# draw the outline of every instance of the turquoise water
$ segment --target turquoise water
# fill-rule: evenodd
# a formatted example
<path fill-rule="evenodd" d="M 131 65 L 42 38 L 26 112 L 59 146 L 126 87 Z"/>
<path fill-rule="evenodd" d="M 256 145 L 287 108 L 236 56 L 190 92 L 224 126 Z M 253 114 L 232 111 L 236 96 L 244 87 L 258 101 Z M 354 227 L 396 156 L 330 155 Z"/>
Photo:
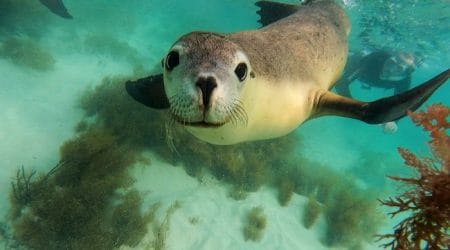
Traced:
<path fill-rule="evenodd" d="M 307 168 L 323 165 L 333 173 L 351 178 L 351 186 L 361 192 L 371 193 L 373 211 L 387 212 L 375 200 L 395 194 L 395 185 L 383 176 L 394 174 L 408 174 L 396 149 L 400 146 L 422 155 L 428 155 L 428 135 L 406 118 L 399 121 L 396 134 L 384 134 L 381 127 L 343 118 L 325 117 L 310 121 L 288 136 L 295 144 L 284 143 L 267 146 L 269 142 L 247 145 L 250 150 L 267 147 L 273 154 L 254 154 L 266 162 L 273 156 L 279 166 L 267 162 L 276 177 L 260 179 L 252 173 L 245 173 L 250 182 L 257 178 L 259 185 L 239 182 L 241 177 L 228 169 L 220 176 L 220 164 L 236 160 L 236 166 L 250 164 L 251 152 L 244 148 L 228 149 L 235 158 L 206 162 L 200 151 L 198 158 L 186 159 L 191 152 L 183 142 L 175 141 L 176 153 L 167 153 L 165 141 L 151 137 L 151 133 L 139 131 L 131 135 L 153 144 L 134 150 L 149 159 L 151 164 L 142 161 L 129 168 L 113 168 L 111 174 L 120 184 L 109 190 L 115 194 L 104 199 L 104 204 L 90 208 L 89 202 L 77 211 L 81 214 L 97 209 L 94 217 L 71 218 L 72 210 L 61 208 L 58 214 L 49 209 L 48 218 L 78 222 L 66 227 L 45 222 L 36 211 L 29 213 L 37 203 L 41 212 L 46 210 L 45 204 L 58 207 L 52 198 L 61 190 L 70 189 L 63 183 L 71 181 L 70 176 L 63 182 L 54 180 L 50 197 L 41 196 L 21 207 L 19 217 L 11 216 L 13 196 L 9 196 L 21 165 L 27 171 L 37 170 L 36 176 L 47 172 L 71 152 L 60 149 L 64 143 L 81 136 L 74 129 L 81 120 L 95 125 L 102 123 L 94 117 L 88 117 L 89 107 L 96 107 L 92 113 L 119 119 L 127 116 L 114 116 L 116 112 L 124 112 L 120 103 L 105 111 L 97 111 L 119 99 L 112 94 L 97 102 L 95 98 L 102 94 L 89 92 L 94 98 L 89 105 L 79 100 L 96 86 L 104 86 L 104 77 L 110 77 L 111 84 L 121 84 L 128 79 L 135 79 L 152 73 L 175 40 L 181 35 L 194 30 L 205 30 L 219 32 L 235 32 L 259 27 L 254 1 L 231 0 L 206 2 L 201 0 L 133 1 L 102 0 L 88 1 L 63 1 L 74 19 L 66 20 L 52 14 L 36 0 L 0 0 L 0 131 L 0 248 L 11 249 L 82 249 L 90 242 L 101 242 L 91 249 L 224 249 L 380 249 L 379 244 L 365 234 L 356 242 L 326 240 L 327 224 L 325 215 L 309 230 L 303 226 L 300 212 L 305 206 L 308 196 L 317 195 L 317 189 L 305 194 L 297 190 L 286 207 L 278 203 L 278 177 L 283 178 L 282 157 L 291 162 L 296 161 L 295 155 L 312 162 Z M 419 54 L 424 59 L 413 74 L 412 85 L 417 86 L 450 66 L 450 6 L 447 0 L 425 1 L 369 1 L 347 0 L 341 2 L 353 23 L 349 46 L 351 51 L 386 48 Z M 256 206 L 263 207 L 268 222 L 262 238 L 256 241 L 246 240 L 242 232 L 247 211 Z M 105 227 L 111 224 L 93 221 L 97 218 L 111 218 L 133 221 L 130 214 L 137 211 L 144 213 L 154 211 L 153 218 L 136 216 L 148 224 L 121 222 L 119 233 L 125 239 L 111 237 L 113 229 L 81 231 L 90 227 Z M 351 87 L 353 95 L 360 100 L 372 100 L 393 94 L 390 90 L 362 88 L 356 81 Z M 450 86 L 447 82 L 422 107 L 438 102 L 450 106 Z M 117 137 L 132 134 L 123 124 L 136 123 L 132 114 L 127 121 L 107 120 L 123 129 L 113 132 L 115 140 L 109 146 L 122 143 Z M 376 233 L 389 233 L 396 221 L 383 217 Z M 237 187 L 247 195 L 245 199 L 231 199 L 228 194 Z M 136 204 L 123 213 L 108 213 L 122 204 Z M 140 199 L 122 195 L 133 188 L 140 192 Z M 199 165 L 201 174 L 191 172 L 181 165 Z M 217 154 L 221 149 L 200 144 L 197 150 L 206 149 Z M 362 40 L 359 34 L 370 26 L 369 40 Z M 81 145 L 88 150 L 78 155 L 88 154 L 96 140 Z M 89 178 L 75 185 L 93 189 Z M 129 175 L 137 181 L 127 185 L 120 177 Z M 158 243 L 155 232 L 160 232 L 168 239 Z M 25 226 L 47 232 L 39 234 L 32 230 L 24 231 Z M 111 164 L 124 160 L 111 154 Z M 153 126 L 155 136 L 165 133 Z M 81 193 L 77 200 L 82 204 L 85 197 Z M 332 187 L 345 186 L 337 180 Z M 159 123 L 165 122 L 158 116 L 155 120 Z M 108 172 L 101 177 L 110 180 Z M 37 223 L 24 224 L 28 219 Z M 317 170 L 319 175 L 330 173 Z M 58 231 L 69 229 L 64 235 Z M 152 210 L 154 204 L 160 207 Z"/>

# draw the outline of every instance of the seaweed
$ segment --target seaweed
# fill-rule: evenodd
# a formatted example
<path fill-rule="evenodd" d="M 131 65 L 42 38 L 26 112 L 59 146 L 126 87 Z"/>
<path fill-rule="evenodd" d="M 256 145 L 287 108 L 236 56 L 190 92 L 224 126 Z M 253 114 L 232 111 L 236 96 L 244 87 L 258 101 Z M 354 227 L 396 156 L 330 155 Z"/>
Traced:
<path fill-rule="evenodd" d="M 307 169 L 310 165 L 308 161 L 303 158 L 295 157 L 291 157 L 288 161 L 286 160 L 280 164 L 282 168 L 273 171 L 273 175 L 276 176 L 275 182 L 276 186 L 274 187 L 280 188 L 280 183 L 287 181 L 293 183 L 294 187 L 294 192 L 300 195 L 307 196 L 313 192 L 315 188 L 313 182 L 308 178 L 307 174 L 308 170 Z"/>
<path fill-rule="evenodd" d="M 312 196 L 310 196 L 304 209 L 303 218 L 303 225 L 308 229 L 312 227 L 318 218 L 322 210 L 322 207 L 320 203 Z"/>
<path fill-rule="evenodd" d="M 315 166 L 307 169 L 308 177 L 312 183 L 313 192 L 309 194 L 314 194 L 317 200 L 322 203 L 326 204 L 333 203 L 333 200 L 338 198 L 336 196 L 340 194 L 339 192 L 339 188 L 350 189 L 355 189 L 354 179 L 347 175 L 342 173 L 339 173 L 335 170 L 329 167 L 323 166 L 324 165 L 315 164 Z"/>
<path fill-rule="evenodd" d="M 245 191 L 243 187 L 235 186 L 233 186 L 230 191 L 229 190 L 228 196 L 234 199 L 235 200 L 242 200 L 246 199 L 248 194 L 247 191 Z"/>
<path fill-rule="evenodd" d="M 260 241 L 263 236 L 264 231 L 267 225 L 267 219 L 262 208 L 263 207 L 253 207 L 247 214 L 245 220 L 243 230 L 244 238 L 247 242 L 247 240 L 256 241 Z"/>
<path fill-rule="evenodd" d="M 133 181 L 126 170 L 138 160 L 137 153 L 127 147 L 116 142 L 116 137 L 106 130 L 96 127 L 92 127 L 66 143 L 61 148 L 61 163 L 48 173 L 37 178 L 31 178 L 28 185 L 31 195 L 27 203 L 16 203 L 17 211 L 22 211 L 13 221 L 14 237 L 23 245 L 29 248 L 36 249 L 109 249 L 123 245 L 136 245 L 147 232 L 146 225 L 154 218 L 147 214 L 141 214 L 140 209 L 142 202 L 141 195 L 134 190 L 130 188 Z M 128 190 L 124 195 L 118 194 L 119 189 Z"/>
<path fill-rule="evenodd" d="M 291 199 L 295 189 L 295 184 L 291 179 L 287 177 L 284 177 L 280 179 L 279 185 L 279 189 L 278 200 L 281 206 L 286 206 Z"/>
<path fill-rule="evenodd" d="M 6 222 L 0 221 L 0 246 L 3 245 L 3 249 L 16 249 L 12 247 L 13 242 L 11 242 L 11 234 L 9 225 Z"/>
<path fill-rule="evenodd" d="M 139 244 L 140 240 L 144 237 L 147 232 L 147 225 L 153 221 L 155 210 L 151 208 L 147 213 L 143 214 L 137 208 L 141 207 L 143 201 L 142 197 L 138 191 L 132 189 L 125 194 L 121 199 L 120 204 L 116 205 L 112 213 L 112 222 L 114 238 L 114 245 L 118 247 L 124 245 L 134 247 Z"/>
<path fill-rule="evenodd" d="M 13 219 L 19 216 L 21 212 L 21 208 L 29 204 L 32 198 L 32 192 L 31 188 L 32 180 L 37 171 L 32 170 L 28 173 L 25 172 L 24 166 L 23 166 L 17 170 L 15 180 L 11 184 L 12 190 L 10 194 L 10 201 Z"/>
<path fill-rule="evenodd" d="M 85 114 L 84 123 L 89 123 L 87 120 L 94 118 L 97 125 L 101 126 L 115 136 L 117 143 L 124 144 L 138 151 L 149 148 L 154 150 L 162 155 L 168 155 L 168 158 L 176 158 L 176 155 L 168 150 L 164 135 L 164 122 L 165 118 L 164 113 L 152 110 L 134 101 L 126 92 L 123 84 L 127 78 L 123 77 L 105 77 L 99 85 L 92 89 L 88 89 L 80 99 L 80 106 L 84 111 Z"/>
<path fill-rule="evenodd" d="M 333 198 L 326 203 L 323 210 L 326 223 L 326 228 L 324 240 L 324 244 L 331 246 L 343 246 L 352 247 L 359 246 L 362 241 L 371 241 L 375 235 L 381 223 L 383 218 L 381 214 L 377 209 L 377 201 L 374 194 L 367 193 L 367 191 L 360 190 L 348 185 L 337 188 L 339 189 L 333 194 Z"/>
<path fill-rule="evenodd" d="M 433 157 L 420 157 L 406 149 L 402 148 L 398 148 L 400 156 L 404 159 L 406 165 L 416 171 L 416 177 L 401 177 L 389 176 L 390 179 L 402 183 L 407 190 L 390 199 L 379 201 L 384 205 L 396 209 L 389 214 L 394 217 L 400 214 L 407 213 L 406 217 L 399 222 L 394 228 L 394 232 L 392 233 L 379 236 L 379 240 L 390 239 L 390 241 L 382 245 L 383 247 L 401 250 L 430 249 L 434 250 L 447 249 L 450 244 L 450 237 L 449 233 L 450 223 L 450 137 L 446 132 L 450 127 L 448 120 L 450 113 L 450 108 L 439 104 L 435 104 L 428 107 L 426 112 L 408 113 L 415 124 L 422 127 L 425 131 L 429 132 L 431 139 L 428 143 L 432 153 Z"/>
<path fill-rule="evenodd" d="M 343 173 L 339 173 L 329 167 L 299 157 L 295 157 L 286 163 L 284 172 L 275 174 L 283 181 L 289 179 L 295 186 L 294 192 L 305 196 L 310 197 L 302 218 L 305 228 L 314 223 L 314 216 L 317 217 L 321 212 L 324 216 L 326 225 L 325 233 L 323 236 L 323 243 L 332 247 L 337 246 L 354 247 L 359 246 L 362 242 L 371 240 L 375 234 L 383 219 L 382 215 L 377 209 L 376 197 L 370 189 L 362 189 L 355 184 L 354 178 Z"/>
<path fill-rule="evenodd" d="M 47 51 L 40 47 L 38 43 L 30 39 L 26 38 L 13 38 L 15 37 L 7 39 L 0 44 L 0 57 L 7 59 L 18 66 L 27 68 L 43 72 L 49 71 L 54 68 L 55 60 L 51 54 Z"/>

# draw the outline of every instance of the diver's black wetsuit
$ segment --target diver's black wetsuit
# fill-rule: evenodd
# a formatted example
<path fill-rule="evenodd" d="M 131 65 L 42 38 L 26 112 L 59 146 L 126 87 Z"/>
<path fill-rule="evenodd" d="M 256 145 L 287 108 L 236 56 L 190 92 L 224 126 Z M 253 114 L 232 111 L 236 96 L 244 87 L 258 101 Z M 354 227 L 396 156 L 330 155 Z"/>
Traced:
<path fill-rule="evenodd" d="M 362 86 L 367 88 L 376 87 L 387 89 L 394 89 L 394 95 L 408 90 L 410 88 L 411 78 L 411 73 L 404 79 L 397 81 L 381 80 L 380 76 L 382 72 L 383 66 L 386 60 L 393 56 L 393 53 L 385 51 L 377 51 L 366 55 L 359 53 L 354 54 L 349 58 L 345 68 L 343 76 L 338 80 L 335 86 L 337 92 L 341 95 L 349 97 L 352 97 L 350 91 L 349 86 L 353 81 L 357 79 L 365 84 Z"/>

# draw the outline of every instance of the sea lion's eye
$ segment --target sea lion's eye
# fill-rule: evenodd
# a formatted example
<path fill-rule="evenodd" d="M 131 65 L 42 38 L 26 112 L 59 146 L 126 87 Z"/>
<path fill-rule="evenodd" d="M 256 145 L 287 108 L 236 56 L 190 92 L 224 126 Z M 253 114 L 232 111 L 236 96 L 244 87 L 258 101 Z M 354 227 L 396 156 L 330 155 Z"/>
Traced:
<path fill-rule="evenodd" d="M 170 71 L 174 68 L 179 64 L 179 53 L 176 51 L 171 51 L 167 56 L 165 61 L 165 65 L 166 69 Z"/>
<path fill-rule="evenodd" d="M 235 69 L 235 71 L 234 71 L 236 75 L 241 82 L 245 80 L 247 76 L 248 69 L 246 64 L 244 63 L 239 63 Z"/>

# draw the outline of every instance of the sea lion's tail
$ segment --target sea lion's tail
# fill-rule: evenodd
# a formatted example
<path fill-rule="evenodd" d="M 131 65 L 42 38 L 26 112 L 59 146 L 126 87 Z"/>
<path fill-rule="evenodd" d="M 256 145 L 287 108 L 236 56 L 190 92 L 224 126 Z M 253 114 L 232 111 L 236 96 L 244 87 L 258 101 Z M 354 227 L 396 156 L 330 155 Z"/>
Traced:
<path fill-rule="evenodd" d="M 51 12 L 61 17 L 68 19 L 72 19 L 73 17 L 71 16 L 61 0 L 39 0 L 42 4 L 46 6 Z"/>
<path fill-rule="evenodd" d="M 450 69 L 448 69 L 418 86 L 400 94 L 370 102 L 363 102 L 338 95 L 328 91 L 319 93 L 313 104 L 313 114 L 311 118 L 327 115 L 334 115 L 347 117 L 360 120 L 370 124 L 379 124 L 397 120 L 405 116 L 408 111 L 414 111 L 418 108 L 441 86 L 447 81 L 450 76 Z"/>

